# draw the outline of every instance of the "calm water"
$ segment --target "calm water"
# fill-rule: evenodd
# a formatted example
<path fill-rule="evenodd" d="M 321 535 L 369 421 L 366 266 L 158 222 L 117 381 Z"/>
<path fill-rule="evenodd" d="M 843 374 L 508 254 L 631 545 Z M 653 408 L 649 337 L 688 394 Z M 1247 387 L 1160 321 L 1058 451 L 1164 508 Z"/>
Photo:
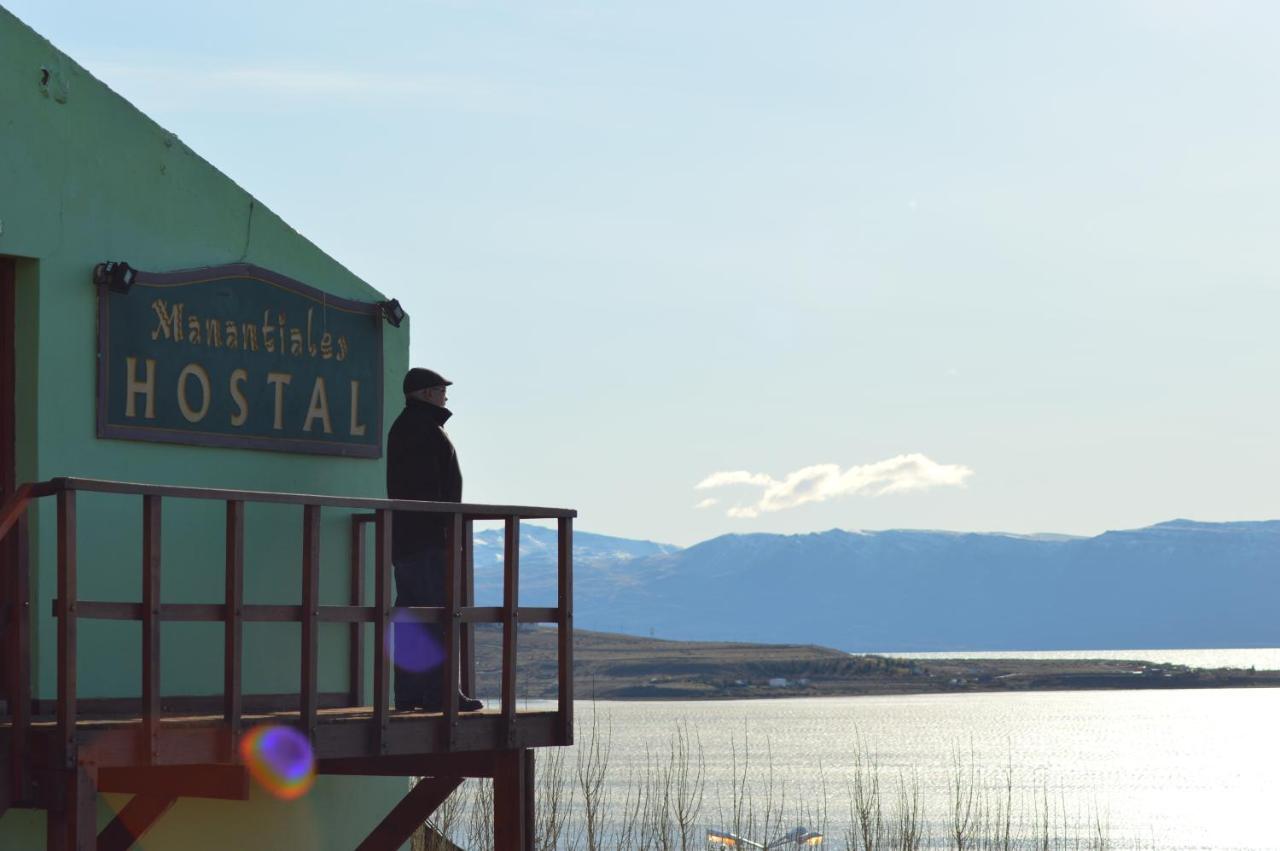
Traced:
<path fill-rule="evenodd" d="M 933 659 L 944 658 L 1000 659 L 1108 659 L 1142 661 L 1214 668 L 1226 667 L 1245 668 L 1254 667 L 1259 670 L 1280 670 L 1280 648 L 1262 648 L 1258 649 L 1159 649 L 1111 650 L 1008 651 L 885 652 L 876 654 L 901 658 Z"/>
<path fill-rule="evenodd" d="M 955 754 L 971 755 L 980 774 L 995 785 L 1011 765 L 1016 808 L 1029 814 L 1033 795 L 1047 787 L 1055 812 L 1086 820 L 1096 813 L 1107 823 L 1113 848 L 1152 847 L 1163 849 L 1280 849 L 1280 824 L 1273 810 L 1280 799 L 1280 689 L 1072 692 L 793 699 L 685 703 L 647 702 L 579 703 L 580 721 L 589 724 L 594 711 L 611 731 L 611 795 L 623 797 L 627 772 L 643 770 L 647 752 L 664 754 L 677 725 L 686 721 L 701 740 L 709 780 L 702 822 L 723 822 L 732 783 L 731 755 L 750 743 L 751 777 L 757 800 L 762 799 L 771 766 L 774 789 L 786 789 L 790 825 L 804 820 L 792 805 L 815 806 L 824 796 L 820 776 L 825 775 L 830 814 L 828 847 L 842 848 L 848 810 L 845 792 L 860 740 L 880 763 L 883 784 L 893 791 L 900 776 L 916 778 L 934 838 L 939 841 L 945 826 Z"/>

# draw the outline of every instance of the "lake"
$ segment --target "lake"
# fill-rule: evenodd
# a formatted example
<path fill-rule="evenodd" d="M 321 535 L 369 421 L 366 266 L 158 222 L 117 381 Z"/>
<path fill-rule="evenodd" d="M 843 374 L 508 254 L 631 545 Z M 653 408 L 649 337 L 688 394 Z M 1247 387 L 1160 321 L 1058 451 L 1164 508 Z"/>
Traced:
<path fill-rule="evenodd" d="M 1174 664 L 1205 668 L 1255 668 L 1259 670 L 1280 670 L 1280 648 L 1235 648 L 1231 649 L 1163 649 L 1008 651 L 879 652 L 874 655 L 921 659 L 954 659 L 958 658 L 981 659 L 1105 659 L 1142 661 L 1160 664 Z"/>
<path fill-rule="evenodd" d="M 1271 809 L 1280 798 L 1280 689 L 1112 691 L 814 698 L 705 702 L 579 702 L 579 748 L 595 713 L 608 733 L 611 749 L 608 793 L 617 804 L 626 797 L 627 775 L 643 772 L 647 754 L 666 757 L 671 736 L 684 723 L 700 742 L 708 782 L 700 825 L 729 826 L 735 757 L 739 771 L 749 744 L 748 783 L 758 807 L 771 785 L 775 802 L 785 792 L 785 827 L 816 823 L 812 813 L 825 795 L 829 812 L 827 847 L 843 848 L 849 816 L 847 791 L 861 747 L 879 764 L 882 788 L 891 804 L 901 777 L 917 786 L 934 847 L 943 847 L 956 761 L 977 775 L 976 785 L 999 789 L 1011 770 L 1014 811 L 1028 820 L 1047 795 L 1058 835 L 1074 838 L 1077 827 L 1060 828 L 1063 817 L 1086 830 L 1101 820 L 1114 848 L 1205 849 L 1259 849 L 1280 847 L 1280 828 Z M 1001 800 L 1000 793 L 985 796 L 989 803 Z"/>

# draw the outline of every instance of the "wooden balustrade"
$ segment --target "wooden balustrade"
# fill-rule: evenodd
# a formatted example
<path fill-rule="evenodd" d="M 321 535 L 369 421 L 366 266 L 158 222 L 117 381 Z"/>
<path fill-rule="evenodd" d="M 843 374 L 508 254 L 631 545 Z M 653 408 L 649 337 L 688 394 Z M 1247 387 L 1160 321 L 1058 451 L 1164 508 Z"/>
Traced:
<path fill-rule="evenodd" d="M 212 708 L 223 722 L 222 760 L 234 762 L 233 747 L 244 726 L 243 664 L 245 622 L 297 623 L 301 633 L 296 725 L 315 742 L 322 724 L 321 705 L 355 709 L 366 705 L 364 660 L 367 627 L 373 630 L 372 706 L 367 717 L 367 753 L 372 756 L 396 751 L 390 728 L 391 659 L 386 636 L 393 621 L 404 618 L 441 625 L 446 656 L 441 671 L 443 734 L 436 741 L 438 751 L 473 749 L 489 736 L 459 735 L 459 689 L 471 695 L 475 688 L 475 624 L 488 623 L 502 626 L 502 665 L 498 716 L 487 715 L 495 749 L 519 747 L 522 740 L 517 701 L 518 630 L 521 624 L 553 624 L 558 629 L 558 703 L 554 727 L 555 745 L 572 742 L 572 510 L 517 506 L 438 503 L 140 484 L 64 477 L 24 488 L 0 510 L 4 531 L 16 530 L 23 552 L 21 576 L 6 577 L 11 601 L 29 600 L 30 579 L 25 554 L 27 501 L 53 495 L 57 506 L 57 597 L 52 608 L 56 619 L 58 765 L 73 769 L 77 758 L 77 723 L 83 711 L 77 678 L 78 622 L 93 619 L 136 621 L 142 625 L 138 765 L 174 762 L 173 742 L 166 743 L 165 708 L 160 689 L 161 657 L 182 650 L 162 645 L 163 622 L 211 622 L 223 624 L 224 669 L 221 694 Z M 142 585 L 137 603 L 82 600 L 78 590 L 77 494 L 86 492 L 142 499 Z M 175 499 L 217 501 L 225 503 L 225 592 L 221 601 L 202 603 L 162 603 L 164 548 L 161 519 L 166 501 Z M 259 604 L 245 601 L 245 518 L 249 506 L 263 503 L 299 506 L 301 581 L 297 605 Z M 393 510 L 448 515 L 445 606 L 392 608 L 391 519 Z M 559 538 L 556 606 L 519 606 L 519 540 L 521 520 L 555 520 Z M 23 747 L 30 727 L 30 621 L 25 609 L 12 604 L 4 620 L 12 749 Z M 345 605 L 320 604 L 322 516 L 329 511 L 349 511 L 349 595 Z M 501 606 L 475 606 L 473 537 L 476 520 L 498 520 L 504 524 L 503 600 Z M 336 696 L 319 693 L 321 623 L 348 624 L 346 691 Z M 365 601 L 367 538 L 373 537 L 374 600 Z M 28 779 L 18 774 L 10 780 L 17 789 Z M 11 766 L 17 771 L 22 762 L 16 752 Z"/>

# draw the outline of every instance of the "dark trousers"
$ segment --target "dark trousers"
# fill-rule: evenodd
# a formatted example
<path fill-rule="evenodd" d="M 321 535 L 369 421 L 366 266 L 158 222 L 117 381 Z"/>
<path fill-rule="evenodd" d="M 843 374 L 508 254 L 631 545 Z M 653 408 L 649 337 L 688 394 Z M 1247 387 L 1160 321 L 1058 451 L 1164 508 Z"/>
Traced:
<path fill-rule="evenodd" d="M 400 618 L 393 628 L 394 642 L 392 656 L 395 664 L 394 695 L 395 704 L 434 707 L 441 706 L 442 667 L 444 660 L 443 628 L 438 624 L 424 624 L 408 618 Z M 394 566 L 397 594 L 395 606 L 445 606 L 445 576 L 446 556 L 443 548 L 432 548 L 420 553 L 395 559 Z"/>

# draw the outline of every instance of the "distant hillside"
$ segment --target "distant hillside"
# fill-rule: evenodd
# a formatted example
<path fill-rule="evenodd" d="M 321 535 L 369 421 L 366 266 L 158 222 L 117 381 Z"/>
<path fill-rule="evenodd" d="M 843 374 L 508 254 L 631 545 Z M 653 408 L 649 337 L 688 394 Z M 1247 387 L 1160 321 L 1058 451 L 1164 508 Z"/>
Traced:
<path fill-rule="evenodd" d="M 575 596 L 577 600 L 605 599 L 644 581 L 643 571 L 638 571 L 635 566 L 645 558 L 658 557 L 678 551 L 679 546 L 613 537 L 574 530 Z M 549 605 L 554 603 L 557 589 L 556 566 L 558 543 L 556 529 L 523 523 L 521 530 L 520 555 L 520 599 L 523 605 Z M 502 529 L 486 529 L 476 532 L 473 559 L 475 567 L 477 603 L 481 605 L 501 604 L 504 534 Z"/>
<path fill-rule="evenodd" d="M 869 695 L 1044 690 L 1280 687 L 1280 672 L 1231 669 L 1191 669 L 1186 666 L 1117 660 L 935 659 L 898 659 L 872 655 L 854 655 L 819 646 L 673 641 L 577 630 L 574 636 L 574 694 L 583 698 L 663 700 L 773 698 L 788 696 Z M 528 627 L 519 632 L 518 696 L 551 700 L 558 695 L 557 633 L 554 627 Z M 477 695 L 490 698 L 500 693 L 501 628 L 489 625 L 477 626 Z"/>
<path fill-rule="evenodd" d="M 577 533 L 575 540 L 577 625 L 583 628 L 680 639 L 820 644 L 847 650 L 1050 649 L 1148 647 L 1235 647 L 1280 645 L 1280 619 L 1274 615 L 1280 594 L 1280 521 L 1212 523 L 1177 520 L 1142 529 L 1107 533 L 1091 538 L 914 531 L 853 532 L 836 530 L 806 535 L 727 535 L 686 548 Z M 554 597 L 554 531 L 528 528 L 522 545 L 523 603 L 532 604 Z M 496 598 L 501 537 L 496 533 L 477 548 L 477 575 L 482 597 Z"/>

